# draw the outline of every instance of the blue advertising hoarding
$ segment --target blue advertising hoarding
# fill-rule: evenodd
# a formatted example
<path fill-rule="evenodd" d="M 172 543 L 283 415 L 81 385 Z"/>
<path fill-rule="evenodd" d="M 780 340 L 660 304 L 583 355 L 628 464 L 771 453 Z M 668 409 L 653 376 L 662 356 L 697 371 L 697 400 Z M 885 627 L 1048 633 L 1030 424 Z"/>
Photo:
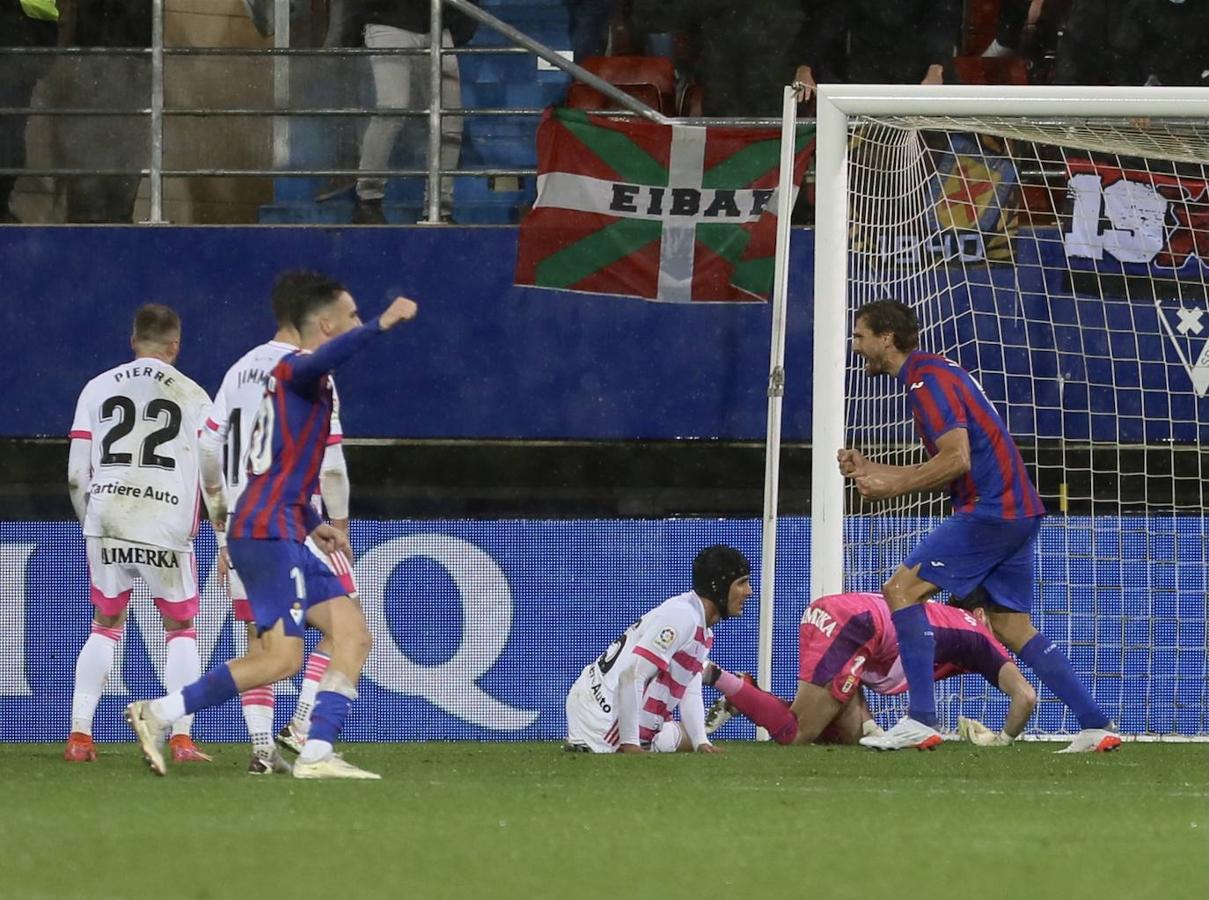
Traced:
<path fill-rule="evenodd" d="M 743 549 L 756 564 L 755 597 L 742 618 L 718 626 L 713 657 L 729 669 L 755 671 L 759 586 L 760 522 L 720 520 L 354 521 L 352 531 L 361 601 L 376 639 L 345 734 L 354 741 L 560 739 L 564 734 L 563 696 L 580 671 L 641 613 L 689 586 L 689 565 L 698 548 L 721 540 Z M 1127 733 L 1209 734 L 1209 651 L 1206 644 L 1206 610 L 1209 593 L 1205 518 L 1136 519 L 1056 517 L 1046 521 L 1042 534 L 1034 613 L 1038 625 L 1064 648 Z M 88 634 L 90 614 L 83 542 L 75 523 L 0 523 L 0 741 L 62 740 L 68 731 L 74 661 Z M 120 711 L 130 700 L 158 694 L 164 655 L 162 628 L 144 588 L 137 589 L 114 671 L 98 711 L 94 735 L 102 742 L 129 738 Z M 780 527 L 774 631 L 773 688 L 786 697 L 796 688 L 798 623 L 808 602 L 809 520 L 790 517 Z M 198 543 L 203 608 L 197 622 L 204 669 L 234 654 L 237 628 L 213 569 L 214 545 L 208 531 Z M 978 678 L 944 681 L 939 697 L 942 714 L 951 726 L 960 712 L 1000 725 L 1007 706 Z M 240 741 L 246 736 L 237 701 L 198 714 L 193 732 L 203 741 Z M 1031 729 L 1059 733 L 1076 727 L 1053 697 L 1044 692 Z M 291 712 L 297 679 L 278 688 L 278 726 Z M 737 720 L 724 727 L 721 737 L 752 737 L 752 726 Z M 885 720 L 895 709 L 879 702 L 873 706 Z M 849 540 L 866 541 L 858 525 Z"/>
<path fill-rule="evenodd" d="M 418 439 L 625 440 L 701 439 L 763 440 L 765 427 L 770 308 L 767 304 L 663 304 L 513 286 L 517 230 L 510 228 L 11 228 L 0 229 L 0 359 L 4 359 L 7 391 L 0 437 L 65 436 L 78 391 L 91 376 L 128 358 L 130 317 L 138 304 L 153 300 L 174 305 L 184 318 L 181 369 L 213 393 L 227 367 L 248 349 L 272 336 L 267 297 L 275 274 L 286 268 L 316 267 L 346 281 L 367 313 L 379 310 L 399 292 L 420 301 L 420 317 L 367 359 L 355 359 L 340 371 L 345 429 L 353 437 Z M 905 265 L 898 288 L 905 297 L 942 297 L 937 313 L 957 303 L 943 330 L 960 362 L 980 378 L 1017 438 L 1153 443 L 1209 441 L 1209 394 L 1192 363 L 1209 359 L 1209 322 L 1203 300 L 1078 294 L 1070 283 L 1071 266 L 1085 266 L 1100 283 L 1113 262 L 1068 259 L 1061 234 L 1054 228 L 1022 229 L 1014 240 L 1014 264 Z M 811 421 L 814 232 L 795 228 L 791 248 L 783 435 L 786 442 L 810 441 Z"/>

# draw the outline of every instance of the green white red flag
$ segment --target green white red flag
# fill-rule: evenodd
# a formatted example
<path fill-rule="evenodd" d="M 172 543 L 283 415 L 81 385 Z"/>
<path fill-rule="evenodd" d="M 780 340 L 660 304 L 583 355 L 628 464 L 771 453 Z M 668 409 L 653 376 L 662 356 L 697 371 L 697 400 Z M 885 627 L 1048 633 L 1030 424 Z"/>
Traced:
<path fill-rule="evenodd" d="M 767 299 L 773 282 L 780 130 L 663 125 L 641 120 L 591 116 L 577 109 L 547 109 L 537 133 L 539 175 L 536 203 L 520 227 L 516 284 L 556 289 L 623 295 L 670 302 L 759 301 Z M 797 133 L 793 179 L 795 198 L 813 151 L 814 128 L 802 125 Z"/>

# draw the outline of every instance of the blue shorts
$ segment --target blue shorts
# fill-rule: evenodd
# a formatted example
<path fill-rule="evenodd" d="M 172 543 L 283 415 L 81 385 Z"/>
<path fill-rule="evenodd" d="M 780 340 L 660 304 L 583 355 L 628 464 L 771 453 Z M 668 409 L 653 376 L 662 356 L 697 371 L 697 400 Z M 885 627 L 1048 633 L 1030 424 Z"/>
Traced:
<path fill-rule="evenodd" d="M 974 516 L 967 513 L 956 513 L 943 522 L 921 542 L 902 564 L 908 569 L 920 565 L 919 578 L 936 585 L 957 597 L 965 597 L 981 586 L 996 605 L 1015 611 L 1030 612 L 1034 593 L 1036 544 L 1042 517 L 1005 520 Z"/>
<path fill-rule="evenodd" d="M 306 610 L 317 604 L 349 593 L 338 576 L 329 568 L 302 542 L 274 539 L 232 538 L 229 542 L 228 550 L 232 566 L 238 571 L 246 589 L 253 619 L 260 634 L 270 629 L 281 619 L 287 636 L 304 637 Z"/>

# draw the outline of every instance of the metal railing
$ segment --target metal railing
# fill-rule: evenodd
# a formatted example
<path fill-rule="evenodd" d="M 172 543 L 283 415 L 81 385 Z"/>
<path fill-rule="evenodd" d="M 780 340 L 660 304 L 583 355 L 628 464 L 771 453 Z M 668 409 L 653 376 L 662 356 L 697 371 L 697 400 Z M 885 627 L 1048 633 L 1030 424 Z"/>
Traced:
<path fill-rule="evenodd" d="M 532 54 L 599 92 L 623 109 L 599 111 L 610 116 L 636 116 L 662 124 L 690 121 L 695 124 L 779 125 L 779 119 L 670 119 L 518 29 L 465 0 L 431 0 L 431 22 L 428 48 L 408 49 L 330 48 L 290 48 L 289 0 L 274 0 L 274 48 L 164 47 L 164 0 L 152 0 L 152 35 L 150 48 L 5 48 L 4 55 L 99 56 L 148 57 L 150 66 L 150 90 L 147 106 L 125 107 L 0 108 L 0 116 L 25 115 L 44 117 L 148 117 L 149 152 L 146 167 L 116 168 L 76 167 L 0 169 L 0 175 L 96 176 L 144 176 L 149 182 L 149 224 L 164 224 L 164 179 L 180 177 L 424 177 L 427 201 L 421 222 L 435 223 L 440 220 L 440 180 L 449 177 L 534 176 L 533 168 L 490 167 L 467 169 L 444 169 L 440 167 L 441 124 L 445 117 L 539 117 L 544 108 L 471 107 L 443 108 L 440 85 L 442 56 Z M 423 169 L 394 168 L 376 169 L 337 167 L 291 168 L 290 117 L 360 117 L 384 115 L 427 119 L 426 163 Z M 300 57 L 337 57 L 428 55 L 429 105 L 415 108 L 325 106 L 294 108 L 291 99 L 291 60 Z M 259 117 L 272 119 L 271 168 L 210 167 L 206 168 L 169 168 L 164 165 L 165 123 L 169 117 Z M 189 57 L 267 57 L 272 59 L 272 107 L 165 107 L 165 59 Z M 513 45 L 506 47 L 442 47 L 444 6 L 451 7 L 496 32 Z"/>

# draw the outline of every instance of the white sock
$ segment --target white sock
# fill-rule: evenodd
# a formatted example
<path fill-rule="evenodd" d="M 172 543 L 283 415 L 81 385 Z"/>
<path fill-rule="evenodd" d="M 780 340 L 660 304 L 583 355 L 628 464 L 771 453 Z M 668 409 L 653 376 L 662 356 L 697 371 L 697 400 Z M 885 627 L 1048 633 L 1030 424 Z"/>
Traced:
<path fill-rule="evenodd" d="M 330 656 L 317 651 L 311 653 L 307 662 L 304 679 L 300 690 L 297 704 L 291 722 L 294 730 L 304 737 L 309 733 L 310 716 L 313 709 L 320 682 L 330 663 Z"/>
<path fill-rule="evenodd" d="M 333 751 L 333 746 L 330 742 L 312 739 L 308 739 L 299 757 L 300 762 L 314 762 L 326 756 Z"/>
<path fill-rule="evenodd" d="M 151 702 L 150 707 L 153 714 L 162 721 L 171 723 L 185 716 L 185 702 L 181 691 L 177 690 L 165 696 Z"/>
<path fill-rule="evenodd" d="M 177 692 L 201 677 L 201 667 L 196 638 L 196 631 L 193 627 L 174 631 L 166 632 L 167 654 L 164 672 L 164 687 L 169 692 Z M 189 734 L 193 719 L 192 715 L 184 715 L 182 706 L 182 714 L 175 719 L 172 728 L 172 735 Z"/>
<path fill-rule="evenodd" d="M 255 753 L 264 756 L 270 756 L 274 748 L 273 734 L 274 702 L 273 686 L 266 686 L 248 690 L 240 695 L 243 716 Z"/>
<path fill-rule="evenodd" d="M 93 623 L 91 634 L 81 650 L 76 663 L 72 708 L 72 731 L 90 735 L 95 711 L 112 667 L 117 643 L 123 627 L 109 628 Z"/>

